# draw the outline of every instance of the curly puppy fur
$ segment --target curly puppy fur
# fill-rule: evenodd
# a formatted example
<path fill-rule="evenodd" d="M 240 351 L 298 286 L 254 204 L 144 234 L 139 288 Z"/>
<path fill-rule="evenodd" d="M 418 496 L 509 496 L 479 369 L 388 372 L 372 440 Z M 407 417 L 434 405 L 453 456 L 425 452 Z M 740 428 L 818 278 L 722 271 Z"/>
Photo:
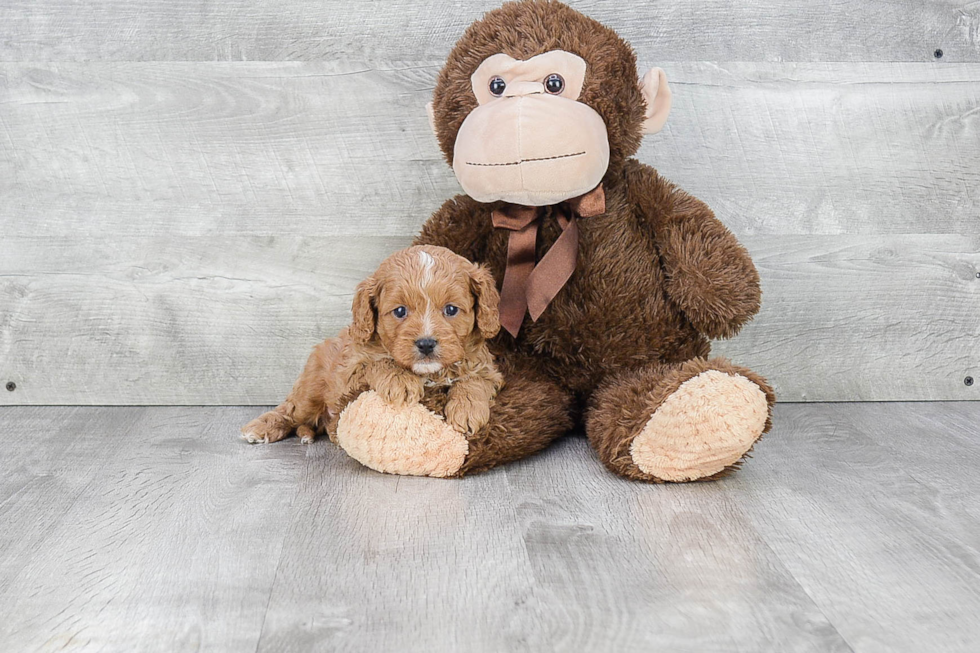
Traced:
<path fill-rule="evenodd" d="M 589 64 L 580 100 L 598 112 L 607 126 L 611 160 L 603 180 L 607 212 L 578 222 L 580 235 L 577 269 L 536 323 L 526 318 L 517 339 L 502 331 L 491 344 L 506 374 L 512 368 L 531 381 L 529 396 L 544 387 L 556 408 L 549 428 L 523 427 L 521 421 L 534 418 L 534 399 L 514 399 L 505 414 L 493 413 L 485 434 L 502 428 L 520 432 L 521 454 L 539 450 L 555 437 L 555 430 L 576 417 L 575 407 L 586 405 L 590 439 L 602 461 L 614 472 L 640 480 L 659 481 L 642 471 L 628 458 L 630 443 L 640 426 L 680 384 L 707 370 L 743 376 L 759 386 L 771 410 L 774 396 L 764 378 L 709 357 L 709 339 L 733 337 L 760 309 L 759 276 L 747 251 L 704 203 L 662 178 L 654 169 L 630 158 L 639 148 L 645 108 L 633 51 L 616 33 L 557 1 L 506 3 L 470 26 L 452 51 L 439 76 L 433 98 L 433 120 L 442 151 L 450 163 L 459 126 L 477 104 L 469 78 L 484 59 L 500 51 L 521 60 L 558 48 L 582 57 Z M 483 204 L 463 194 L 448 201 L 427 221 L 415 243 L 440 245 L 490 268 L 499 288 L 507 263 L 508 232 L 493 228 L 491 213 L 499 204 Z M 546 207 L 536 246 L 539 261 L 561 234 L 557 212 Z M 498 460 L 484 450 L 481 463 L 465 463 L 474 471 L 518 456 L 507 450 Z"/>
<path fill-rule="evenodd" d="M 429 405 L 437 401 L 450 427 L 471 435 L 489 421 L 490 406 L 504 383 L 485 342 L 499 331 L 498 306 L 499 296 L 489 272 L 444 248 L 435 246 L 416 246 L 397 252 L 384 261 L 373 275 L 359 284 L 353 300 L 351 325 L 335 338 L 326 340 L 315 348 L 288 398 L 280 405 L 241 428 L 243 438 L 250 442 L 275 442 L 295 431 L 304 442 L 311 442 L 317 434 L 327 433 L 335 440 L 337 419 L 344 407 L 365 390 L 375 390 L 387 403 L 400 407 L 424 401 Z"/>

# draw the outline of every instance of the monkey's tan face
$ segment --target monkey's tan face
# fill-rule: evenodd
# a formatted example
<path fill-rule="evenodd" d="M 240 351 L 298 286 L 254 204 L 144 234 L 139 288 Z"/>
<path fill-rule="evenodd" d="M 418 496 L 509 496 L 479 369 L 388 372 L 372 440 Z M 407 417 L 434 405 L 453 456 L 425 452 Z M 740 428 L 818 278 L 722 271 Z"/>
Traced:
<path fill-rule="evenodd" d="M 485 59 L 470 79 L 479 104 L 465 119 L 455 140 L 453 168 L 458 180 L 466 193 L 479 202 L 503 201 L 532 206 L 554 204 L 586 193 L 599 185 L 609 164 L 609 146 L 605 123 L 596 111 L 578 100 L 585 79 L 586 61 L 575 55 L 557 49 L 520 62 L 505 54 L 497 54 Z"/>

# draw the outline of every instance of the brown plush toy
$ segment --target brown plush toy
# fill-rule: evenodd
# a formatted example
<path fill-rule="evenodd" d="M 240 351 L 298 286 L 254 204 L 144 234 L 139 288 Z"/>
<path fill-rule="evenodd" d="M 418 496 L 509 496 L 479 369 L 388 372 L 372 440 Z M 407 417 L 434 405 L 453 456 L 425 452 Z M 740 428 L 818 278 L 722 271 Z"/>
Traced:
<path fill-rule="evenodd" d="M 415 243 L 443 246 L 489 268 L 501 290 L 500 317 L 504 330 L 490 343 L 506 382 L 491 409 L 490 422 L 473 435 L 454 432 L 437 415 L 376 404 L 369 416 L 354 400 L 340 420 L 349 436 L 368 444 L 384 437 L 375 424 L 401 424 L 399 428 L 440 431 L 444 440 L 467 444 L 452 475 L 468 474 L 528 456 L 581 423 L 599 459 L 612 471 L 637 481 L 678 482 L 717 478 L 733 470 L 769 426 L 774 394 L 761 376 L 721 359 L 709 359 L 709 339 L 732 337 L 760 308 L 759 278 L 748 253 L 703 203 L 672 185 L 651 168 L 632 159 L 644 134 L 661 129 L 672 100 L 664 73 L 656 68 L 639 79 L 634 52 L 614 31 L 556 1 L 509 2 L 471 25 L 453 49 L 437 81 L 429 116 L 436 135 L 466 194 L 450 199 L 424 226 Z"/>

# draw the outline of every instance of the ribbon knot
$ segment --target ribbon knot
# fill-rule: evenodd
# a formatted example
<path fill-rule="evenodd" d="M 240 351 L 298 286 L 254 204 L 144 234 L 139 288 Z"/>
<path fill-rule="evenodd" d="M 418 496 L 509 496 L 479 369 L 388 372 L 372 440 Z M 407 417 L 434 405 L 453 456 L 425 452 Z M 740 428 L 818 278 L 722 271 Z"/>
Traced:
<path fill-rule="evenodd" d="M 500 299 L 500 321 L 502 326 L 516 338 L 527 311 L 535 322 L 572 275 L 577 263 L 579 233 L 576 221 L 577 217 L 591 217 L 605 212 L 605 196 L 601 184 L 590 192 L 553 206 L 563 232 L 540 261 L 536 263 L 536 243 L 538 230 L 545 214 L 545 208 L 512 204 L 506 204 L 491 213 L 494 227 L 509 230 L 507 261 Z"/>

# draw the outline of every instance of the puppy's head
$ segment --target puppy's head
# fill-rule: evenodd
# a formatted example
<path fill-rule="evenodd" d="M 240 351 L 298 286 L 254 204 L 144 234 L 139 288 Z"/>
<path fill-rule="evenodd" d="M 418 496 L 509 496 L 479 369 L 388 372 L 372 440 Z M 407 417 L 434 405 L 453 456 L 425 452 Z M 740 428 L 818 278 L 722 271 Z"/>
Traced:
<path fill-rule="evenodd" d="M 490 272 L 443 247 L 415 246 L 397 252 L 383 262 L 375 273 L 357 287 L 353 304 L 353 319 L 350 332 L 355 341 L 366 343 L 376 336 L 398 364 L 418 374 L 433 374 L 463 359 L 469 350 L 496 334 L 500 328 L 498 311 L 499 295 Z"/>

